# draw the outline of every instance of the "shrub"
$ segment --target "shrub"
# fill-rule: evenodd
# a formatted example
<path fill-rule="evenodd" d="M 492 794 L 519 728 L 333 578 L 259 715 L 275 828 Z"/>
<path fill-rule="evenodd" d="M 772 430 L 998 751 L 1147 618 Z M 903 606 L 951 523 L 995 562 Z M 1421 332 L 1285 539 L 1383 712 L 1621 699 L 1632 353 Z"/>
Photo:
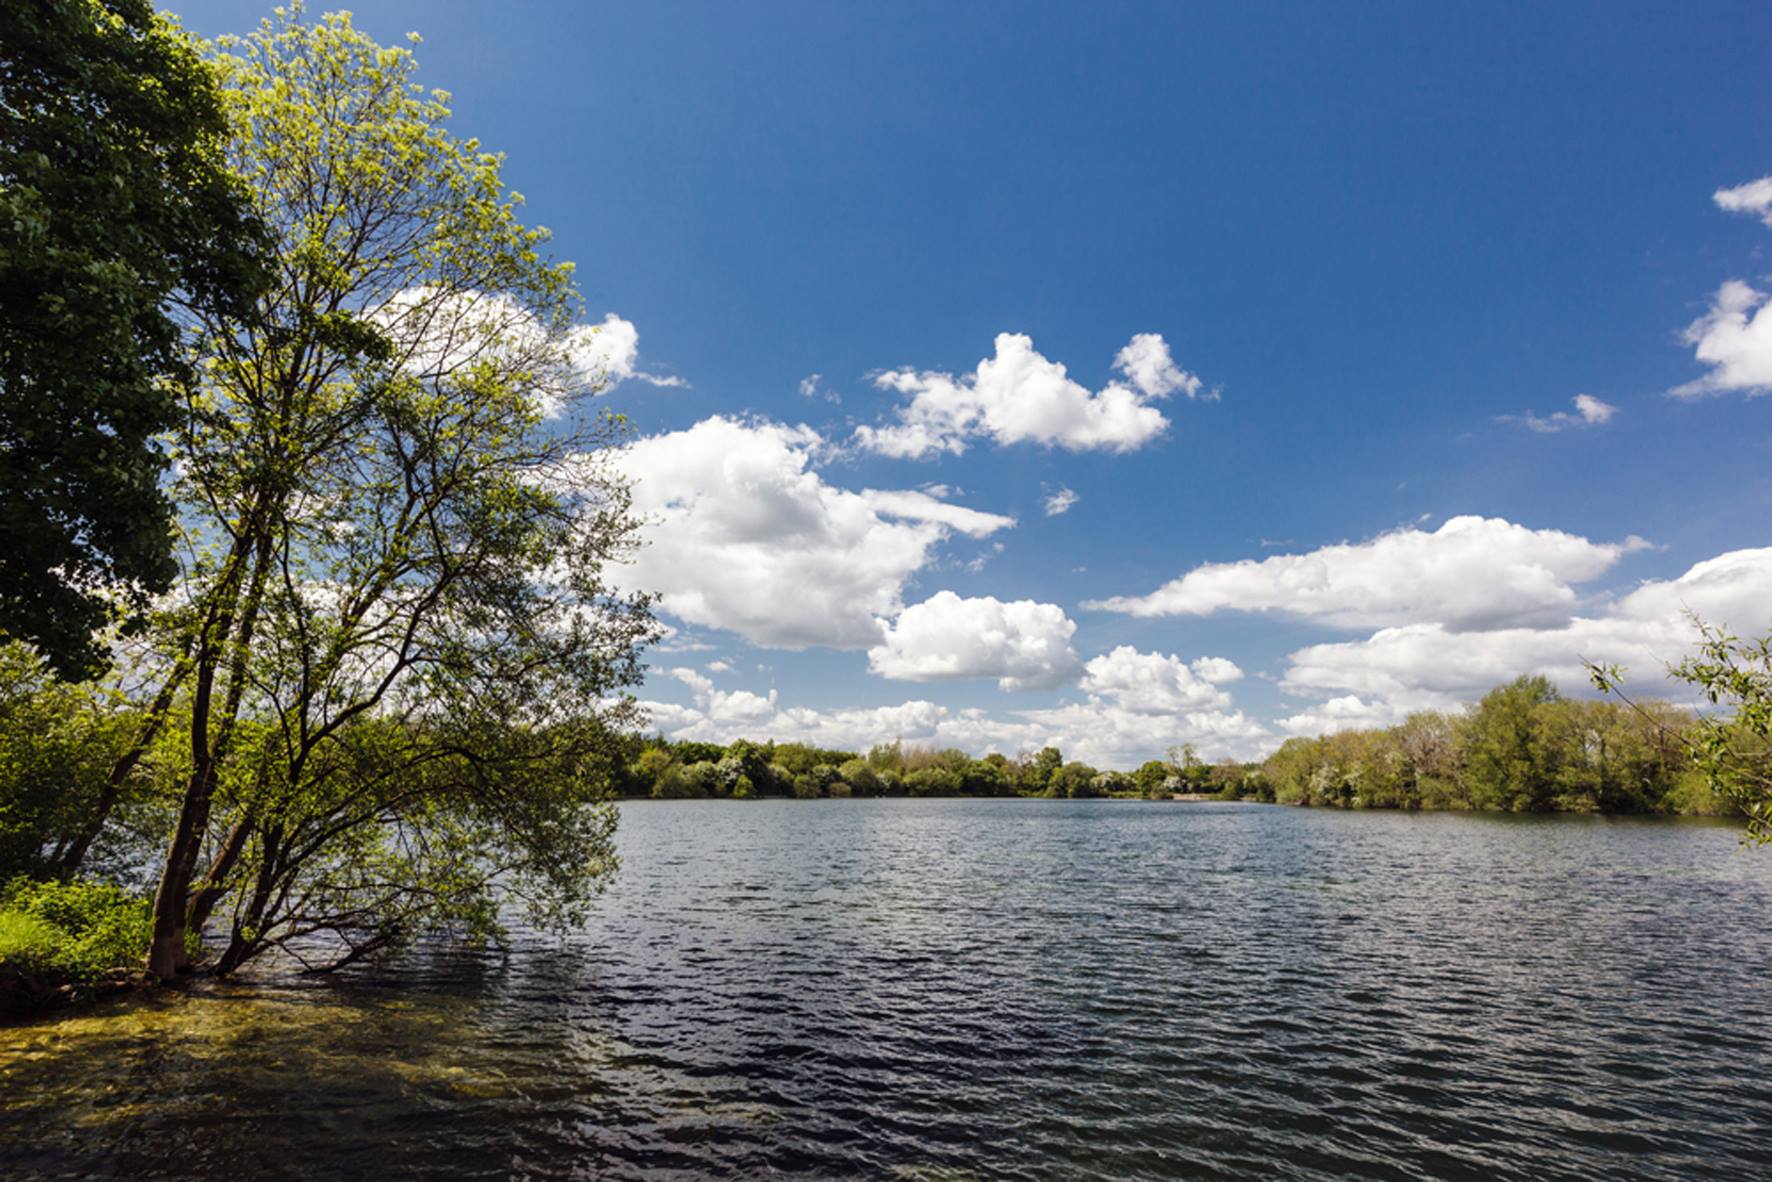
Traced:
<path fill-rule="evenodd" d="M 1687 815 L 1724 816 L 1739 812 L 1739 805 L 1715 788 L 1701 769 L 1693 768 L 1680 773 L 1663 799 L 1662 810 Z"/>
<path fill-rule="evenodd" d="M 148 945 L 151 927 L 149 901 L 129 894 L 113 884 L 94 882 L 38 882 L 18 877 L 0 889 L 0 960 L 46 983 L 84 985 L 96 981 L 112 968 L 138 967 Z"/>

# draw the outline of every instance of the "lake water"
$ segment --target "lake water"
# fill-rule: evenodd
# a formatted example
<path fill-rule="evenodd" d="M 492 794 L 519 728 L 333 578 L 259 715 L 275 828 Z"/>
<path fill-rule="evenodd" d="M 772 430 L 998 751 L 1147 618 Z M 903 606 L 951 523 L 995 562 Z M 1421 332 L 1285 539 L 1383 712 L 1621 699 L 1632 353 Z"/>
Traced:
<path fill-rule="evenodd" d="M 1742 850 L 1737 828 L 1699 822 L 1338 813 L 1261 806 L 1022 801 L 636 803 L 623 808 L 624 870 L 585 932 L 566 942 L 524 936 L 509 959 L 430 948 L 400 966 L 334 982 L 277 981 L 205 989 L 188 998 L 135 1000 L 0 1033 L 0 1175 L 7 1177 L 563 1177 L 1671 1179 L 1772 1178 L 1772 850 Z"/>

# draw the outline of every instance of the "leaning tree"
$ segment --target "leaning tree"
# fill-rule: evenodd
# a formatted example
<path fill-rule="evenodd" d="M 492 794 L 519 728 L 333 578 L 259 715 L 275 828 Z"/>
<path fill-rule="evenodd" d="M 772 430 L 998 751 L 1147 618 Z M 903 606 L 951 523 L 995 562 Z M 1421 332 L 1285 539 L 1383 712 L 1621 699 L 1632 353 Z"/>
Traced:
<path fill-rule="evenodd" d="M 223 973 L 271 947 L 332 967 L 445 925 L 483 936 L 515 899 L 554 919 L 575 913 L 616 866 L 608 788 L 613 734 L 633 724 L 639 650 L 654 632 L 648 597 L 618 594 L 606 576 L 634 542 L 635 523 L 615 460 L 625 425 L 588 404 L 600 381 L 568 266 L 545 256 L 546 232 L 523 226 L 496 157 L 447 131 L 447 95 L 417 86 L 410 49 L 379 46 L 339 14 L 309 22 L 297 8 L 242 39 L 223 40 L 213 56 L 231 129 L 229 157 L 276 241 L 276 278 L 249 317 L 197 311 L 187 325 L 195 376 L 174 442 L 180 574 L 143 661 L 158 677 L 139 737 L 118 768 L 148 752 L 177 772 L 175 821 L 156 892 L 150 970 L 166 979 L 190 968 L 193 936 L 219 933 Z"/>

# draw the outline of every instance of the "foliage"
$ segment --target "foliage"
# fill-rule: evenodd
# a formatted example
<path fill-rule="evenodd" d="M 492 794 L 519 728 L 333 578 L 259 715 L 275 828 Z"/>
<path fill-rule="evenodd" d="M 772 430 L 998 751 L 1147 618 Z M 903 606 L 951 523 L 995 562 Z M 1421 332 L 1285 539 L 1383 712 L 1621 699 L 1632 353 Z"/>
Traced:
<path fill-rule="evenodd" d="M 114 591 L 137 609 L 172 579 L 167 499 L 159 487 L 166 460 L 155 439 L 177 421 L 179 385 L 187 375 L 169 302 L 216 312 L 244 310 L 263 285 L 263 235 L 222 155 L 226 121 L 212 76 L 190 39 L 145 0 L 14 0 L 0 7 L 0 350 L 0 570 L 0 632 L 32 642 L 64 676 L 91 676 L 105 663 L 94 636 L 111 618 Z"/>
<path fill-rule="evenodd" d="M 1467 731 L 1464 760 L 1475 808 L 1541 812 L 1549 809 L 1562 768 L 1565 745 L 1558 740 L 1556 711 L 1545 708 L 1559 702 L 1561 697 L 1544 677 L 1522 677 L 1485 695 L 1472 714 Z"/>
<path fill-rule="evenodd" d="M 1690 747 L 1693 760 L 1710 790 L 1733 801 L 1749 819 L 1749 833 L 1757 843 L 1772 842 L 1772 634 L 1753 640 L 1743 640 L 1701 623 L 1701 642 L 1698 653 L 1677 665 L 1672 674 L 1699 688 L 1713 705 L 1726 706 L 1726 712 L 1702 717 L 1692 735 Z"/>
<path fill-rule="evenodd" d="M 904 776 L 905 789 L 913 796 L 950 796 L 959 794 L 962 784 L 962 778 L 958 772 L 949 767 L 937 766 L 924 766 L 910 772 Z"/>
<path fill-rule="evenodd" d="M 248 183 L 253 215 L 274 238 L 274 276 L 249 313 L 202 304 L 184 311 L 191 379 L 173 441 L 181 538 L 176 592 L 130 655 L 144 721 L 114 769 L 146 760 L 165 777 L 176 811 L 155 897 L 150 968 L 167 978 L 187 967 L 187 938 L 222 908 L 222 973 L 275 946 L 329 968 L 436 929 L 489 938 L 501 905 L 525 902 L 538 920 L 569 920 L 616 868 L 609 794 L 638 715 L 623 690 L 639 679 L 638 649 L 654 632 L 647 597 L 615 596 L 603 572 L 633 544 L 626 486 L 609 459 L 627 427 L 581 406 L 597 387 L 569 266 L 544 257 L 547 232 L 522 226 L 496 157 L 448 133 L 446 95 L 417 88 L 411 52 L 378 46 L 338 14 L 310 24 L 298 8 L 215 53 L 230 167 Z"/>
<path fill-rule="evenodd" d="M 1493 690 L 1463 714 L 1418 713 L 1391 728 L 1344 731 L 1315 738 L 1291 738 L 1265 760 L 1260 770 L 1279 803 L 1363 808 L 1456 809 L 1538 812 L 1561 811 L 1622 813 L 1719 812 L 1718 799 L 1695 782 L 1682 735 L 1694 724 L 1690 714 L 1659 702 L 1644 703 L 1631 710 L 1612 702 L 1564 699 L 1543 678 L 1522 678 Z"/>
<path fill-rule="evenodd" d="M 810 771 L 820 766 L 834 766 L 842 763 L 852 757 L 852 753 L 797 743 L 768 744 L 769 761 L 780 766 L 795 775 Z"/>
<path fill-rule="evenodd" d="M 148 900 L 130 895 L 113 884 L 85 881 L 66 883 L 15 878 L 0 889 L 0 960 L 45 983 L 84 985 L 97 980 L 111 968 L 138 968 L 148 944 L 150 928 Z"/>
<path fill-rule="evenodd" d="M 1747 817 L 1749 837 L 1758 844 L 1772 842 L 1772 634 L 1747 641 L 1693 617 L 1700 638 L 1696 652 L 1671 668 L 1671 675 L 1697 688 L 1709 703 L 1724 709 L 1703 715 L 1691 727 L 1676 731 L 1654 713 L 1654 703 L 1635 703 L 1622 693 L 1623 670 L 1616 666 L 1589 666 L 1594 682 L 1603 691 L 1615 694 L 1663 735 L 1679 737 L 1696 774 L 1678 790 L 1682 799 L 1710 802 L 1725 800 Z"/>
<path fill-rule="evenodd" d="M 652 795 L 734 795 L 735 757 L 752 770 L 754 795 L 803 797 L 940 795 L 1169 798 L 1173 794 L 1327 807 L 1710 814 L 1735 812 L 1745 784 L 1766 773 L 1763 712 L 1697 723 L 1690 713 L 1662 702 L 1618 703 L 1563 698 L 1544 678 L 1526 677 L 1496 688 L 1461 713 L 1417 712 L 1396 726 L 1288 739 L 1264 760 L 1250 763 L 1227 758 L 1208 765 L 1186 744 L 1127 773 L 1065 760 L 1056 747 L 1015 758 L 996 753 L 977 760 L 960 751 L 898 742 L 876 746 L 864 756 L 787 744 L 649 741 L 628 770 L 631 780 L 672 784 Z M 1719 697 L 1761 692 L 1770 679 L 1763 648 L 1732 643 L 1725 653 L 1712 648 L 1702 675 L 1719 684 Z M 1702 740 L 1720 733 L 1727 761 L 1719 778 L 1708 778 Z M 671 770 L 698 790 L 679 791 Z"/>
<path fill-rule="evenodd" d="M 1096 795 L 1094 783 L 1096 769 L 1082 762 L 1073 761 L 1063 764 L 1052 771 L 1046 782 L 1046 790 L 1051 796 L 1078 798 Z"/>
<path fill-rule="evenodd" d="M 646 740 L 618 776 L 630 794 L 664 798 L 740 796 L 740 781 L 751 796 L 796 798 L 910 796 L 1001 796 L 1031 793 L 1022 766 L 997 753 L 977 760 L 962 751 L 897 743 L 877 745 L 867 755 L 797 743 L 754 742 L 740 739 L 727 746 L 700 741 L 674 742 L 658 737 Z M 1129 781 L 1112 780 L 1107 789 L 1129 791 Z"/>
<path fill-rule="evenodd" d="M 99 810 L 117 758 L 126 747 L 135 728 L 135 714 L 113 690 L 90 683 L 75 684 L 60 680 L 29 647 L 17 642 L 0 645 L 0 882 L 21 874 L 42 877 L 57 874 Z M 138 775 L 120 782 L 127 806 L 147 789 Z"/>
<path fill-rule="evenodd" d="M 1154 799 L 1167 797 L 1172 790 L 1169 784 L 1172 769 L 1165 760 L 1148 760 L 1133 773 L 1133 780 L 1141 794 Z"/>

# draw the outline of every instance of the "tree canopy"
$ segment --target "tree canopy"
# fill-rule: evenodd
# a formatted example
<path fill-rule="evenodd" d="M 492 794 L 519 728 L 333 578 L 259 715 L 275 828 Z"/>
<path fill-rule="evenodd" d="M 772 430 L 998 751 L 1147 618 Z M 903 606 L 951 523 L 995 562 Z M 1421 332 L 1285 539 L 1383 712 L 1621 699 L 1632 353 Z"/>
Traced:
<path fill-rule="evenodd" d="M 610 735 L 636 721 L 622 689 L 639 679 L 638 648 L 652 632 L 648 597 L 615 595 L 602 572 L 633 543 L 626 485 L 609 458 L 626 425 L 581 405 L 596 390 L 569 265 L 545 257 L 546 231 L 523 226 L 495 155 L 448 131 L 447 95 L 418 87 L 411 50 L 380 46 L 338 13 L 311 22 L 297 9 L 219 47 L 216 60 L 231 132 L 228 154 L 276 242 L 275 280 L 250 317 L 198 314 L 191 324 L 196 380 L 174 443 L 183 536 L 178 593 L 159 626 L 157 661 L 178 725 L 183 791 L 156 898 L 150 968 L 163 977 L 185 968 L 187 933 L 201 931 L 219 902 L 229 906 L 222 972 L 273 945 L 297 954 L 355 958 L 442 924 L 486 935 L 501 904 L 519 896 L 540 913 L 569 914 L 615 867 L 606 757 Z"/>
<path fill-rule="evenodd" d="M 0 632 L 33 643 L 64 675 L 85 676 L 103 667 L 104 651 L 94 638 L 119 604 L 139 606 L 173 579 L 168 500 L 160 487 L 166 459 L 156 440 L 177 421 L 185 369 L 174 305 L 242 314 L 263 285 L 263 234 L 222 154 L 227 125 L 213 76 L 194 43 L 146 0 L 11 0 L 0 8 L 0 536 Z"/>
<path fill-rule="evenodd" d="M 1670 675 L 1696 688 L 1715 709 L 1698 718 L 1692 726 L 1679 729 L 1662 726 L 1667 738 L 1679 742 L 1712 793 L 1729 801 L 1748 818 L 1750 839 L 1761 844 L 1772 843 L 1772 633 L 1747 640 L 1693 617 L 1701 639 L 1696 651 L 1671 667 Z M 1633 701 L 1623 693 L 1624 670 L 1617 665 L 1589 665 L 1591 677 L 1600 690 L 1617 695 L 1641 716 L 1658 723 L 1650 704 Z"/>

